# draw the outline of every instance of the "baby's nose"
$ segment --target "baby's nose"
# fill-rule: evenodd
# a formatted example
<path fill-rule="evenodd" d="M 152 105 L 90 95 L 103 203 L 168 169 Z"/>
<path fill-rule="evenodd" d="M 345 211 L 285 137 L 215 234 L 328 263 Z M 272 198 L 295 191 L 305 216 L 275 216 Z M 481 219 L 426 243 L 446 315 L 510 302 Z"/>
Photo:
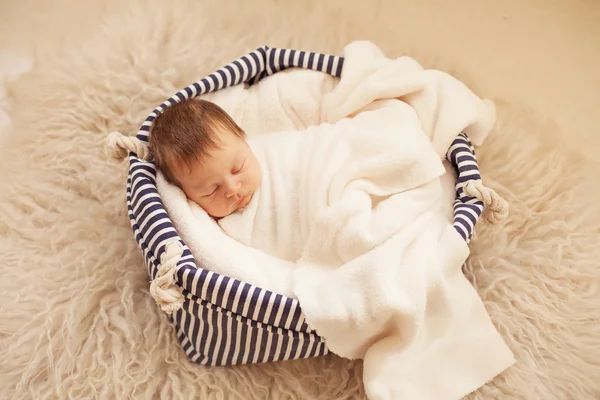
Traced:
<path fill-rule="evenodd" d="M 237 181 L 232 181 L 228 183 L 226 193 L 225 192 L 227 198 L 237 195 L 238 192 L 241 186 L 240 182 L 236 180 Z"/>

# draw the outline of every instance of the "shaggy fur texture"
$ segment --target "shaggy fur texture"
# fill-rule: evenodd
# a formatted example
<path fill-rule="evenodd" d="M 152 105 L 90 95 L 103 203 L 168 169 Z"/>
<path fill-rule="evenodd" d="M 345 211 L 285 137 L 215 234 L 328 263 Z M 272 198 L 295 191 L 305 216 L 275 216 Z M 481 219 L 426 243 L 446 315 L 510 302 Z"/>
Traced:
<path fill-rule="evenodd" d="M 370 15 L 369 9 L 344 19 L 336 18 L 345 7 L 357 7 L 344 1 L 279 3 L 270 1 L 228 3 L 227 9 L 236 13 L 225 12 L 213 1 L 189 1 L 132 4 L 131 11 L 108 21 L 96 39 L 39 66 L 10 89 L 16 104 L 14 130 L 4 143 L 0 160 L 0 377 L 0 398 L 22 399 L 65 398 L 340 399 L 364 398 L 361 381 L 361 364 L 331 356 L 308 360 L 226 368 L 207 368 L 189 363 L 176 341 L 172 327 L 148 294 L 148 279 L 128 224 L 125 207 L 125 166 L 110 164 L 101 150 L 108 131 L 134 132 L 149 111 L 173 92 L 261 44 L 337 53 L 352 39 L 370 39 L 390 55 L 410 54 L 427 66 L 453 71 L 440 60 L 425 59 L 410 47 L 410 38 L 394 37 L 394 22 L 384 14 Z M 511 215 L 502 226 L 479 224 L 465 271 L 482 296 L 495 324 L 517 357 L 517 364 L 472 395 L 472 399 L 594 399 L 600 397 L 600 340 L 598 299 L 600 292 L 600 208 L 591 188 L 598 175 L 557 146 L 543 142 L 552 128 L 536 122 L 528 113 L 500 103 L 498 127 L 478 153 L 486 182 L 511 201 Z M 468 84 L 468 77 L 458 76 Z"/>

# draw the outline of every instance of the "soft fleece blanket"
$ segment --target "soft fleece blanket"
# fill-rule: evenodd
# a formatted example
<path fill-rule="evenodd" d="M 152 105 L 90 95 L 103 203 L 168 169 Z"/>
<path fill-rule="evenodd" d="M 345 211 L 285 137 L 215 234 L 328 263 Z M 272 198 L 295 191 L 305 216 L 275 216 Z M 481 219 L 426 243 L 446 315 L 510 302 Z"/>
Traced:
<path fill-rule="evenodd" d="M 444 207 L 452 201 L 442 191 L 443 157 L 455 135 L 465 130 L 476 146 L 482 143 L 495 121 L 493 105 L 476 97 L 467 87 L 445 73 L 425 70 L 411 58 L 388 59 L 370 42 L 355 42 L 346 47 L 344 72 L 340 80 L 308 71 L 285 71 L 267 79 L 254 88 L 237 87 L 205 97 L 222 105 L 253 137 L 252 145 L 266 173 L 260 192 L 243 212 L 219 221 L 228 235 L 196 205 L 187 201 L 181 192 L 159 178 L 159 190 L 175 226 L 196 257 L 204 260 L 206 267 L 300 300 L 308 323 L 325 339 L 330 350 L 343 357 L 364 359 L 364 386 L 370 399 L 458 399 L 486 383 L 514 362 L 512 354 L 492 325 L 479 297 L 460 270 L 470 250 L 453 228 Z M 258 132 L 280 132 L 261 136 Z"/>
<path fill-rule="evenodd" d="M 441 184 L 439 178 L 446 172 L 430 141 L 421 131 L 419 121 L 412 108 L 399 100 L 379 100 L 353 118 L 345 118 L 333 124 L 326 123 L 303 130 L 277 132 L 251 141 L 251 145 L 263 170 L 263 179 L 260 189 L 246 208 L 218 221 L 225 232 L 239 242 L 261 250 L 273 256 L 295 263 L 295 267 L 302 266 L 312 258 L 317 262 L 331 267 L 338 266 L 368 252 L 385 241 L 418 215 L 440 207 Z"/>

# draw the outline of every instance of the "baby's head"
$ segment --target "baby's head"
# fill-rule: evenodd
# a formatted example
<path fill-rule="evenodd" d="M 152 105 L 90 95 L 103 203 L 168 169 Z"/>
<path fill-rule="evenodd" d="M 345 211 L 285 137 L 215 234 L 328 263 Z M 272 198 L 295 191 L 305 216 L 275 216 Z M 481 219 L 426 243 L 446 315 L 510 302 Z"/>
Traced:
<path fill-rule="evenodd" d="M 150 133 L 149 144 L 156 166 L 163 174 L 168 182 L 179 186 L 190 200 L 194 201 L 210 215 L 216 218 L 224 217 L 247 205 L 255 192 L 260 186 L 261 178 L 261 169 L 254 154 L 245 139 L 246 134 L 223 109 L 213 103 L 198 99 L 192 99 L 169 106 L 154 121 Z"/>

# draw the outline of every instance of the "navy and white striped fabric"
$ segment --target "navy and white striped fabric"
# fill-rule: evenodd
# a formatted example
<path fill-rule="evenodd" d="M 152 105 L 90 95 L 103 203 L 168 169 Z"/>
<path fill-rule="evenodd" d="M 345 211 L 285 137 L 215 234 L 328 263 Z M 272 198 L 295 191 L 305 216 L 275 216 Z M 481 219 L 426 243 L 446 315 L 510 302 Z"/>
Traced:
<path fill-rule="evenodd" d="M 453 226 L 465 241 L 469 243 L 471 239 L 476 223 L 483 210 L 484 206 L 483 202 L 475 198 L 466 195 L 463 189 L 466 182 L 474 180 L 482 180 L 477 162 L 476 154 L 471 142 L 465 133 L 460 133 L 453 142 L 448 151 L 446 156 L 447 160 L 451 162 L 457 172 L 456 191 L 456 199 L 453 206 L 453 210 L 454 217 Z"/>
<path fill-rule="evenodd" d="M 184 306 L 170 317 L 177 330 L 177 336 L 184 350 L 191 360 L 206 365 L 233 365 L 305 358 L 323 355 L 329 352 L 323 339 L 307 325 L 298 301 L 202 268 L 202 260 L 195 260 L 189 249 L 178 235 L 164 207 L 156 187 L 156 170 L 153 163 L 141 160 L 131 152 L 126 194 L 128 213 L 135 239 L 143 254 L 150 278 L 155 279 L 166 243 L 175 239 L 184 247 L 184 253 L 177 265 L 176 284 L 183 288 Z M 154 119 L 167 107 L 180 101 L 242 83 L 254 84 L 267 76 L 291 67 L 306 68 L 327 73 L 336 77 L 341 77 L 344 61 L 342 57 L 286 49 L 270 48 L 265 46 L 245 55 L 206 77 L 179 91 L 153 111 L 139 129 L 136 138 L 147 142 L 150 128 Z M 455 206 L 455 228 L 468 241 L 475 222 L 481 211 L 470 209 L 472 200 L 460 196 L 458 183 L 457 188 L 457 202 Z M 467 164 L 464 144 L 475 159 L 466 135 L 457 138 L 448 154 L 448 158 L 466 179 L 474 178 L 472 164 Z"/>

